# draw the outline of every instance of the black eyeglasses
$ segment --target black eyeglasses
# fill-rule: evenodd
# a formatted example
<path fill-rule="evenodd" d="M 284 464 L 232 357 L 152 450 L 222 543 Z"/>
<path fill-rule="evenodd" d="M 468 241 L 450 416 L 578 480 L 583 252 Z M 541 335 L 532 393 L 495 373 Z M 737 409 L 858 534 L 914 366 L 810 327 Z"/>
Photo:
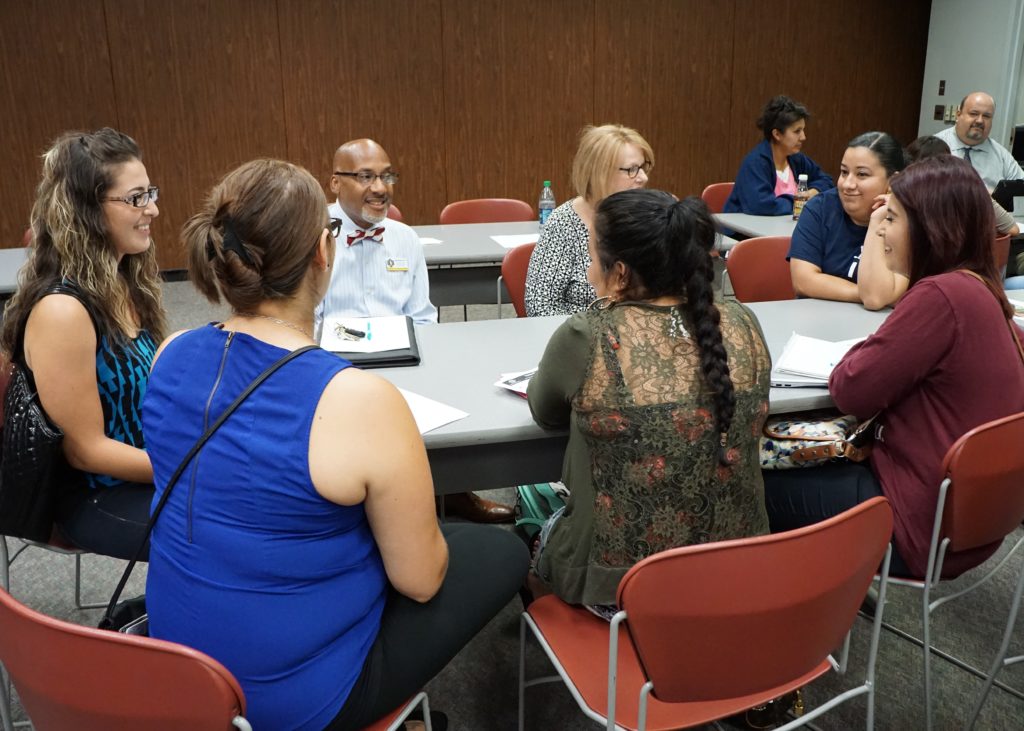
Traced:
<path fill-rule="evenodd" d="M 330 218 L 329 222 L 326 227 L 333 238 L 337 239 L 341 233 L 342 227 L 342 220 L 335 218 Z"/>
<path fill-rule="evenodd" d="M 623 167 L 616 168 L 620 171 L 625 172 L 630 179 L 634 179 L 641 169 L 647 176 L 652 168 L 652 162 L 645 160 L 643 164 L 637 165 L 635 164 L 627 168 L 621 168 Z"/>
<path fill-rule="evenodd" d="M 399 175 L 397 172 L 387 171 L 378 174 L 367 170 L 362 170 L 357 172 L 350 172 L 334 171 L 334 175 L 355 178 L 360 185 L 369 187 L 379 177 L 382 182 L 386 185 L 393 185 L 399 181 Z"/>
<path fill-rule="evenodd" d="M 103 201 L 114 202 L 122 202 L 130 205 L 136 208 L 144 208 L 152 202 L 156 202 L 159 197 L 159 188 L 151 185 L 147 190 L 122 197 L 112 197 L 104 198 Z"/>

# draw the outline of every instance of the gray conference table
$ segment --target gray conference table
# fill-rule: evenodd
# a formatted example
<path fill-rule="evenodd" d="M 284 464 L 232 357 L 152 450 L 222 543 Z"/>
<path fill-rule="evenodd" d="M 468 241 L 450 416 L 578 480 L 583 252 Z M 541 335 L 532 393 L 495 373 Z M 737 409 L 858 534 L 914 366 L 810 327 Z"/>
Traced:
<path fill-rule="evenodd" d="M 496 301 L 496 282 L 500 274 L 501 263 L 507 250 L 489 237 L 495 235 L 538 234 L 539 222 L 518 222 L 413 226 L 414 231 L 422 238 L 427 237 L 440 240 L 441 244 L 425 244 L 423 248 L 428 270 L 431 302 L 436 305 L 490 304 Z M 503 293 L 503 301 L 508 302 L 507 293 Z"/>
<path fill-rule="evenodd" d="M 6 296 L 14 293 L 17 287 L 17 273 L 28 257 L 28 248 L 18 248 L 0 249 L 0 296 Z"/>
<path fill-rule="evenodd" d="M 717 213 L 713 214 L 720 229 L 728 229 L 748 237 L 775 236 L 791 236 L 796 225 L 790 215 L 776 216 L 759 216 L 741 213 Z"/>
<path fill-rule="evenodd" d="M 526 401 L 493 385 L 500 373 L 526 370 L 537 365 L 551 334 L 565 318 L 547 317 L 461 322 L 416 327 L 422 361 L 419 366 L 376 370 L 395 385 L 466 411 L 469 416 L 424 435 L 436 491 L 440 494 L 476 489 L 484 489 L 558 479 L 568 434 L 543 430 L 533 422 Z M 750 305 L 762 325 L 773 359 L 777 358 L 792 332 L 835 341 L 871 334 L 881 324 L 888 312 L 868 312 L 858 305 L 814 300 L 782 301 Z M 826 389 L 786 389 L 771 390 L 771 412 L 784 413 L 832 405 Z"/>

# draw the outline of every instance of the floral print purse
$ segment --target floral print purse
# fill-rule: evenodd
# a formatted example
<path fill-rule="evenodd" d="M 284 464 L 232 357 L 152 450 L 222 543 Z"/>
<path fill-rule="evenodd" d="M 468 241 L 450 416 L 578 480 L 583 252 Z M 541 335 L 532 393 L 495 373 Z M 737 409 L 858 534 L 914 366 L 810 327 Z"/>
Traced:
<path fill-rule="evenodd" d="M 875 430 L 871 428 L 878 414 L 862 422 L 852 415 L 839 415 L 833 411 L 803 413 L 797 418 L 787 415 L 769 418 L 765 424 L 760 442 L 760 463 L 762 469 L 789 469 L 819 466 L 829 462 L 845 460 L 859 463 L 869 458 Z"/>

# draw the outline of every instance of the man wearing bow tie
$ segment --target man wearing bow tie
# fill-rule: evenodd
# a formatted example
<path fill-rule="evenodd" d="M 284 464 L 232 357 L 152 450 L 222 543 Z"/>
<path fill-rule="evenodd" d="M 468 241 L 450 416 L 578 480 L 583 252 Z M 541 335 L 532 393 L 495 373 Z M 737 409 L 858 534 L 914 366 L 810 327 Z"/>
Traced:
<path fill-rule="evenodd" d="M 336 150 L 330 188 L 338 200 L 329 206 L 329 215 L 342 221 L 342 228 L 337 240 L 331 283 L 322 305 L 318 310 L 318 321 L 328 317 L 359 317 L 408 315 L 418 324 L 437 323 L 437 310 L 429 300 L 428 281 L 422 246 L 416 233 L 405 224 L 387 218 L 394 184 L 399 180 L 387 154 L 380 145 L 368 138 L 344 143 Z M 445 495 L 445 512 L 477 522 L 511 522 L 513 515 L 510 507 L 481 498 L 473 493 Z"/>
<path fill-rule="evenodd" d="M 329 215 L 342 221 L 342 230 L 338 238 L 331 282 L 322 307 L 322 317 L 360 317 L 408 315 L 418 324 L 437 323 L 437 310 L 430 301 L 427 272 L 422 247 L 415 232 L 404 224 L 387 218 L 394 186 L 398 178 L 386 153 L 380 145 L 368 138 L 343 143 L 335 153 L 330 188 L 338 200 L 329 206 Z"/>

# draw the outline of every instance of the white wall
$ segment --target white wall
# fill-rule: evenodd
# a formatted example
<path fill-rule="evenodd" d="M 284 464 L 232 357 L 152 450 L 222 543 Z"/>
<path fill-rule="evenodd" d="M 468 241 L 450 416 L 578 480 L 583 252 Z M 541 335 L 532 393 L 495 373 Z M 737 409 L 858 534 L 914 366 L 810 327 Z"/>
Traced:
<path fill-rule="evenodd" d="M 1024 102 L 1024 91 L 1018 88 L 1024 80 L 1021 67 L 1023 49 L 1022 26 L 1024 19 L 1024 0 L 932 0 L 927 53 L 922 93 L 919 135 L 934 134 L 951 124 L 933 120 L 935 105 L 957 105 L 964 96 L 973 91 L 987 91 L 996 100 L 996 113 L 993 122 L 992 139 L 1008 147 L 1013 124 L 1024 119 L 1020 111 Z M 946 80 L 945 96 L 938 95 L 940 80 Z"/>

